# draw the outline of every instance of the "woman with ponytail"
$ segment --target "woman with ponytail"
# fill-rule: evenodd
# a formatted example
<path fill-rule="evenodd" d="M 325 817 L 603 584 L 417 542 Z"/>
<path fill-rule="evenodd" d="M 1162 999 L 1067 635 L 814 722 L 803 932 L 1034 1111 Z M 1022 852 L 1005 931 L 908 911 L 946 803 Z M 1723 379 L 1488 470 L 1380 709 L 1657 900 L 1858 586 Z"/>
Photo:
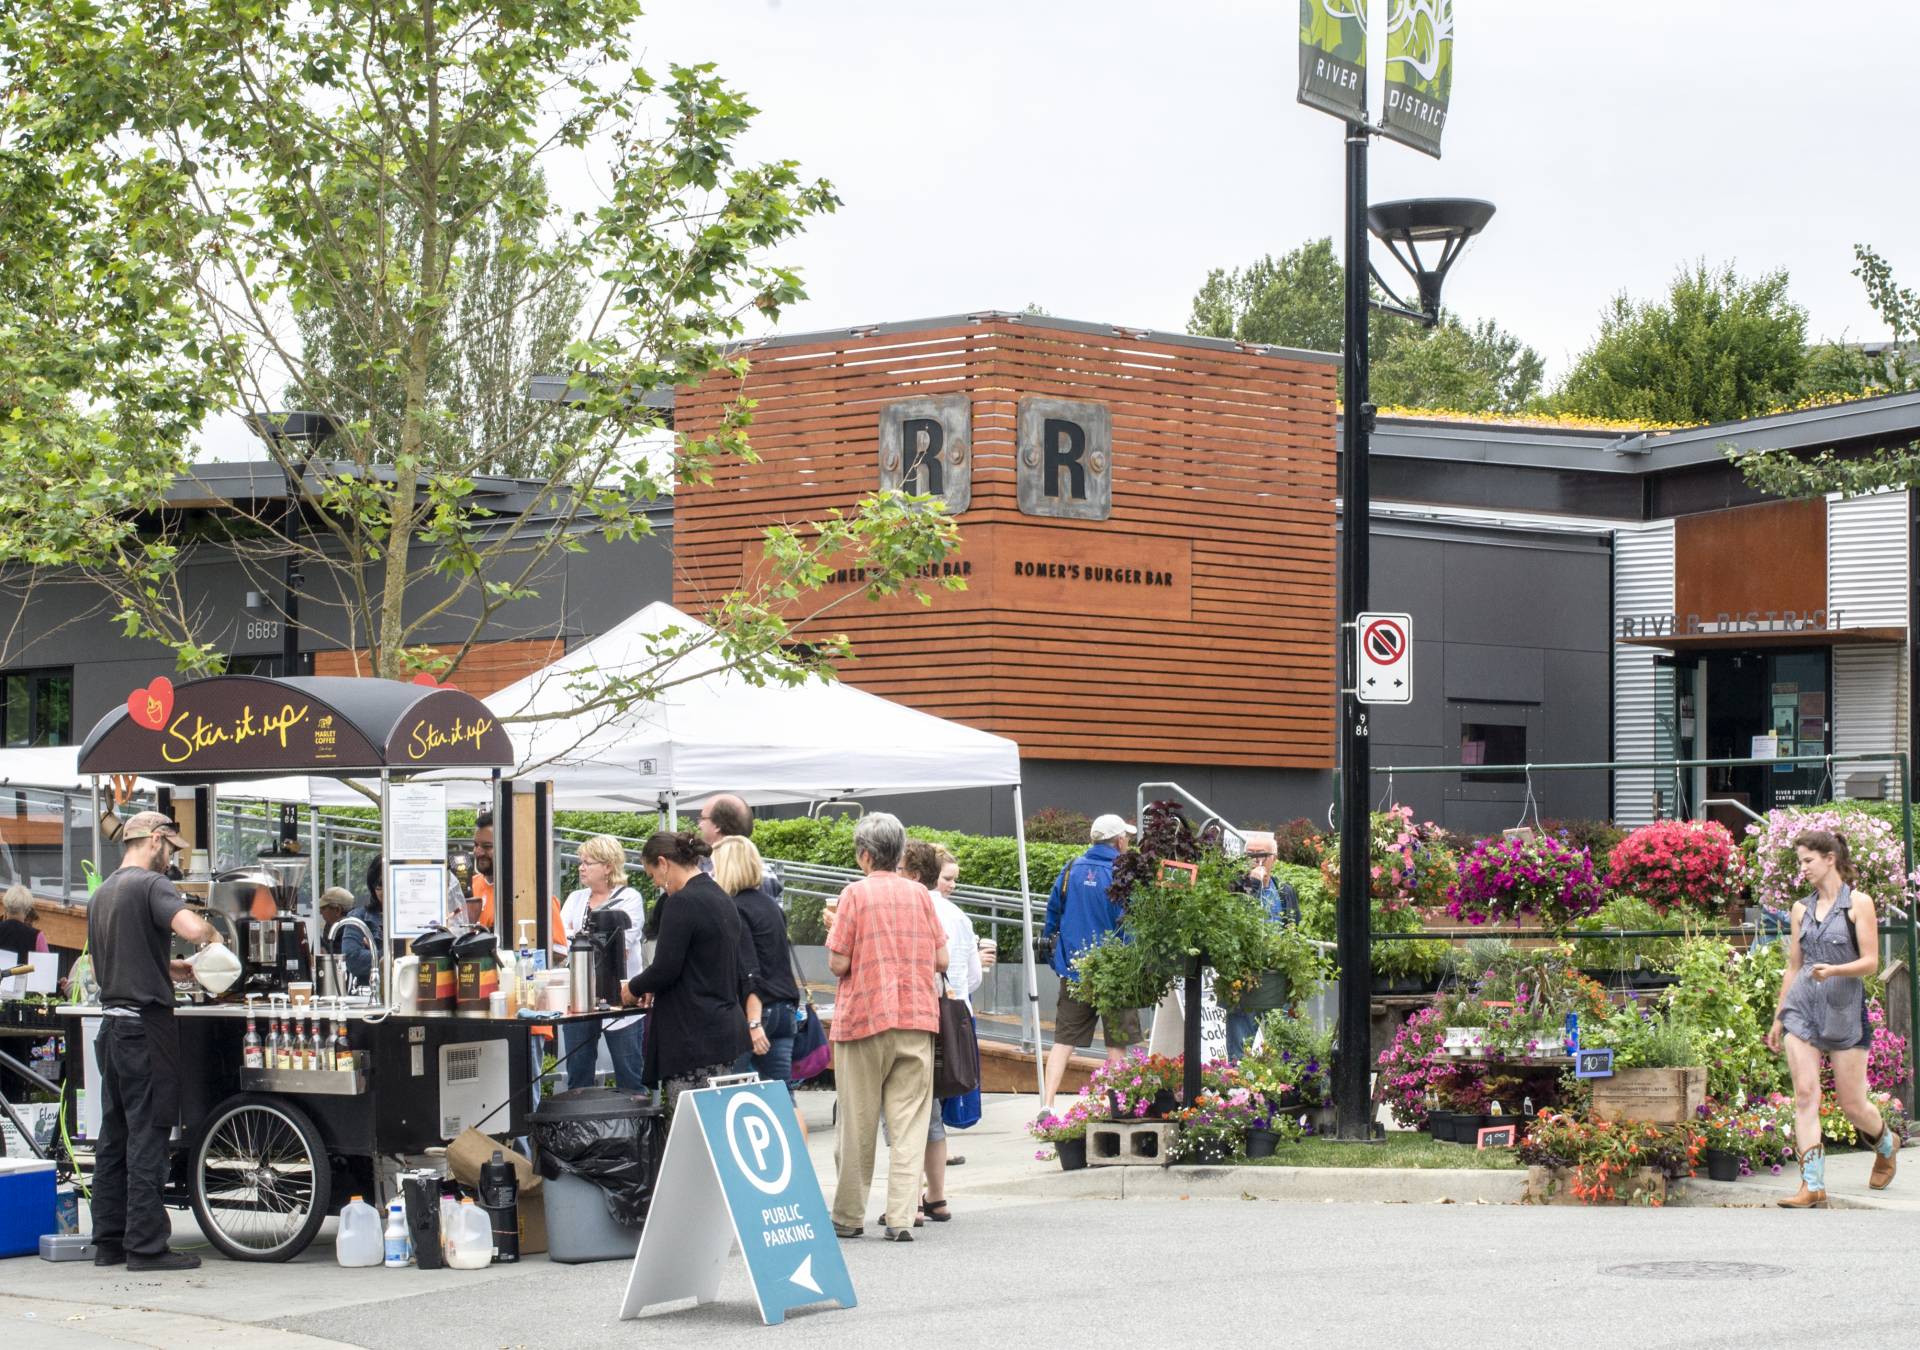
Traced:
<path fill-rule="evenodd" d="M 735 1062 L 749 1049 L 744 1003 L 752 975 L 741 958 L 743 927 L 732 898 L 698 865 L 712 850 L 697 834 L 662 832 L 652 835 L 642 847 L 642 868 L 660 892 L 658 937 L 652 961 L 624 987 L 624 1001 L 650 1010 L 644 1033 L 643 1081 L 650 1087 L 664 1087 L 670 1109 L 684 1091 L 704 1086 L 707 1078 L 730 1073 Z"/>
<path fill-rule="evenodd" d="M 1869 1100 L 1866 1071 L 1871 1032 L 1865 1005 L 1864 979 L 1878 971 L 1878 929 L 1872 900 L 1852 890 L 1854 874 L 1846 838 L 1837 832 L 1810 829 L 1793 839 L 1803 878 L 1812 892 L 1793 906 L 1791 946 L 1775 1018 L 1766 1038 L 1770 1049 L 1786 1052 L 1794 1089 L 1796 1143 L 1803 1166 L 1799 1192 L 1779 1202 L 1781 1207 L 1801 1209 L 1827 1207 L 1820 1117 L 1820 1056 L 1830 1059 L 1839 1106 L 1875 1154 L 1870 1187 L 1883 1190 L 1894 1179 L 1899 1138 Z"/>

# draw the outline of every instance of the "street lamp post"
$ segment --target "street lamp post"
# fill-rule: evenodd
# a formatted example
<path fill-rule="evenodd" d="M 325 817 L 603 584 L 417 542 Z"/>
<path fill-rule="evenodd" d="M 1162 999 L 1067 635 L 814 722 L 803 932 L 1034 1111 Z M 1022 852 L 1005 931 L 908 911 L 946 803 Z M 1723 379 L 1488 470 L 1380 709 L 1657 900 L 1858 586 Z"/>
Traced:
<path fill-rule="evenodd" d="M 1374 307 L 1432 326 L 1438 323 L 1441 281 L 1464 245 L 1495 212 L 1491 203 L 1464 199 L 1416 199 L 1369 206 L 1367 184 L 1369 126 L 1352 120 L 1346 124 L 1345 327 L 1342 460 L 1340 464 L 1343 531 L 1340 573 L 1340 697 L 1339 850 L 1340 888 L 1336 918 L 1339 1045 L 1334 1086 L 1339 1139 L 1371 1139 L 1370 844 L 1370 725 L 1367 709 L 1358 696 L 1356 623 L 1370 597 L 1370 440 L 1375 411 L 1369 396 L 1369 310 Z M 1409 307 L 1388 287 L 1371 262 L 1369 232 L 1379 236 L 1418 285 L 1419 309 Z M 1390 298 L 1390 304 L 1370 300 L 1374 281 Z M 1423 259 L 1420 245 L 1439 246 L 1438 257 Z"/>
<path fill-rule="evenodd" d="M 247 420 L 253 433 L 272 444 L 304 446 L 297 473 L 280 460 L 286 492 L 278 526 L 288 546 L 283 566 L 281 649 L 279 673 L 282 679 L 299 674 L 299 590 L 304 580 L 299 572 L 294 541 L 299 521 L 299 497 L 311 448 L 328 439 L 338 428 L 338 421 L 327 413 L 297 411 L 250 416 Z"/>

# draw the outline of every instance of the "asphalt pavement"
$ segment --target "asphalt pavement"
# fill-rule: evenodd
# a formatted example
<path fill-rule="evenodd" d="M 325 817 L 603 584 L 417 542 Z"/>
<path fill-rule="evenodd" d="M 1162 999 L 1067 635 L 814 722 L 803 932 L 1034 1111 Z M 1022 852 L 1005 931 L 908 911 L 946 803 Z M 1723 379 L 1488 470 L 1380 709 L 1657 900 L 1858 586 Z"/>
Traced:
<path fill-rule="evenodd" d="M 1797 1214 L 1767 1208 L 1634 1210 L 1422 1202 L 1376 1173 L 1381 1200 L 1316 1200 L 1325 1173 L 1287 1180 L 1282 1169 L 1151 1170 L 1154 1186 L 1120 1192 L 1106 1182 L 1116 1168 L 1068 1175 L 1037 1159 L 1023 1129 L 1032 1098 L 992 1101 L 984 1124 L 953 1141 L 969 1162 L 950 1175 L 955 1221 L 921 1228 L 914 1244 L 886 1244 L 873 1235 L 843 1244 L 860 1305 L 796 1310 L 783 1328 L 762 1327 L 739 1258 L 731 1258 L 714 1305 L 671 1305 L 632 1322 L 616 1318 L 630 1263 L 561 1266 L 541 1259 L 479 1272 L 341 1270 L 325 1239 L 289 1266 L 209 1262 L 191 1275 L 141 1276 L 21 1259 L 0 1262 L 0 1347 L 11 1350 L 80 1350 L 133 1344 L 160 1350 L 321 1350 L 334 1346 L 427 1350 L 658 1345 L 888 1347 L 950 1340 L 963 1344 L 1140 1345 L 1228 1340 L 1274 1345 L 1561 1346 L 1597 1341 L 1659 1347 L 1783 1347 L 1844 1334 L 1851 1342 L 1908 1344 L 1918 1306 L 1906 1251 L 1920 1231 L 1913 1209 Z M 818 1170 L 831 1185 L 830 1097 L 805 1094 Z M 1920 1192 L 1920 1164 L 1888 1196 Z M 1765 1179 L 1747 1201 L 1763 1200 L 1786 1179 Z"/>

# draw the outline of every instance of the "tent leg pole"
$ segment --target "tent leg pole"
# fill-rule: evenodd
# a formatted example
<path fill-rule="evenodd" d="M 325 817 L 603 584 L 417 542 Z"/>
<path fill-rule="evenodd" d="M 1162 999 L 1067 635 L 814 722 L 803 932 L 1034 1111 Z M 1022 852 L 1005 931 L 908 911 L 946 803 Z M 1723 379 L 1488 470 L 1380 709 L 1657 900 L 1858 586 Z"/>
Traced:
<path fill-rule="evenodd" d="M 104 864 L 101 818 L 101 804 L 100 779 L 98 775 L 93 775 L 90 780 L 91 796 L 91 831 L 92 853 L 96 874 L 103 877 L 108 874 Z M 63 901 L 70 902 L 70 897 L 63 896 Z"/>
<path fill-rule="evenodd" d="M 1046 1050 L 1041 1033 L 1036 972 L 1033 945 L 1031 892 L 1024 821 L 1022 786 L 1016 782 L 1013 787 L 1016 838 L 1018 851 L 1022 902 L 1022 938 L 1023 964 L 1026 981 L 1026 1006 L 1023 1016 L 1023 1030 L 1030 1027 L 1035 1056 L 1036 1090 L 1041 1100 L 1045 1099 L 1045 1062 Z"/>

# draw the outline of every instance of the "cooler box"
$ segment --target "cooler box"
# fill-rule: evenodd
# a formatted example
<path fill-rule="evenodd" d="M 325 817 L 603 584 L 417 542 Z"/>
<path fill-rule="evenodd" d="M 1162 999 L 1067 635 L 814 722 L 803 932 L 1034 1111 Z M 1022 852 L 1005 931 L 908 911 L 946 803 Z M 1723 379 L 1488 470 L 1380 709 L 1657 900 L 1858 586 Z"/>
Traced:
<path fill-rule="evenodd" d="M 38 1254 L 41 1235 L 59 1232 L 56 1211 L 56 1171 L 54 1162 L 48 1160 L 0 1158 L 0 1258 Z"/>

